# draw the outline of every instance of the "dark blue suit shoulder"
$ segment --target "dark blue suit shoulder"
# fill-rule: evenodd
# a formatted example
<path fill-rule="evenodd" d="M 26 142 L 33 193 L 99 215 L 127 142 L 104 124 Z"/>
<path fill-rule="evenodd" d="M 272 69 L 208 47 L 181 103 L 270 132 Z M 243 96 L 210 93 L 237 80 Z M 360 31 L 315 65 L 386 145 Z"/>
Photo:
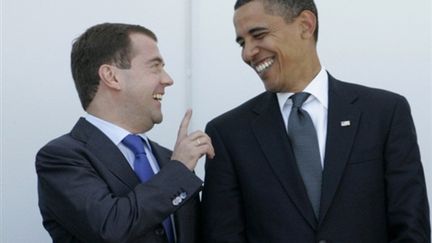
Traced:
<path fill-rule="evenodd" d="M 253 116 L 255 116 L 254 110 L 270 99 L 274 98 L 275 94 L 270 92 L 264 92 L 254 97 L 234 108 L 216 117 L 209 122 L 209 124 L 214 124 L 225 123 L 225 121 L 241 121 L 246 119 L 250 119 Z"/>
<path fill-rule="evenodd" d="M 333 83 L 333 89 L 329 89 L 334 91 L 334 92 L 338 93 L 338 91 L 342 91 L 347 94 L 352 94 L 352 93 L 356 94 L 360 97 L 367 97 L 368 99 L 389 100 L 393 100 L 406 99 L 401 95 L 391 91 L 367 86 L 343 81 L 338 81 Z"/>

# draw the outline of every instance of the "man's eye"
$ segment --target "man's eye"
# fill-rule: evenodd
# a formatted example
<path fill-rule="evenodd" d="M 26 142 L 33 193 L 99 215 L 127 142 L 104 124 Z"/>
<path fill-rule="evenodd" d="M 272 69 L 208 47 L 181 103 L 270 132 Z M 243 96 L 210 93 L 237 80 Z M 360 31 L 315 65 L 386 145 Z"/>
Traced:
<path fill-rule="evenodd" d="M 264 32 L 260 33 L 258 33 L 254 35 L 254 38 L 257 39 L 261 39 L 265 37 L 266 33 Z"/>
<path fill-rule="evenodd" d="M 152 68 L 159 68 L 163 67 L 163 64 L 161 63 L 154 63 L 152 66 Z"/>
<path fill-rule="evenodd" d="M 237 43 L 239 44 L 238 45 L 243 48 L 244 46 L 244 42 L 242 41 Z"/>
<path fill-rule="evenodd" d="M 163 64 L 159 63 L 155 63 L 151 65 L 151 70 L 156 73 L 162 72 L 160 71 L 163 70 Z"/>

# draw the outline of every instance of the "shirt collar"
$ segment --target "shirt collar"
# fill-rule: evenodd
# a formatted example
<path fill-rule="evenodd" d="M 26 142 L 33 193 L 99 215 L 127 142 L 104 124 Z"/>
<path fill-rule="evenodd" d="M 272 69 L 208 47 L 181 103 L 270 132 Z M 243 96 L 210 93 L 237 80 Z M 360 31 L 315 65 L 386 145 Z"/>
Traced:
<path fill-rule="evenodd" d="M 131 134 L 130 132 L 112 123 L 97 117 L 88 113 L 86 113 L 84 117 L 89 122 L 95 126 L 103 132 L 114 144 L 118 146 L 121 142 L 127 135 Z M 148 148 L 150 148 L 148 139 L 145 134 L 146 133 L 142 133 L 138 134 L 135 134 L 143 138 Z"/>
<path fill-rule="evenodd" d="M 303 91 L 304 92 L 310 93 L 312 97 L 316 98 L 320 103 L 321 105 L 327 109 L 328 105 L 328 76 L 326 72 L 324 67 L 322 67 L 319 73 L 315 77 L 306 87 Z M 287 102 L 291 102 L 289 98 L 290 97 L 295 93 L 289 92 L 280 92 L 278 93 L 277 94 L 278 102 L 281 109 L 286 105 L 291 104 Z M 307 101 L 305 103 L 309 102 L 312 98 L 310 96 Z"/>

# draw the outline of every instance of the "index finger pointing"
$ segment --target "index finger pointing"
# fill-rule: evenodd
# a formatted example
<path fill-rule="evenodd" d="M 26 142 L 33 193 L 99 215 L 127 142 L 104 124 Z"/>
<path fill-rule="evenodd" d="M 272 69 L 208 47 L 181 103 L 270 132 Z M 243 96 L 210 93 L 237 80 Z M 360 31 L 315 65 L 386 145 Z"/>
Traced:
<path fill-rule="evenodd" d="M 188 134 L 188 128 L 191 118 L 192 114 L 192 110 L 190 109 L 188 109 L 185 114 L 184 117 L 181 122 L 178 132 L 178 138 L 183 138 L 187 136 Z"/>

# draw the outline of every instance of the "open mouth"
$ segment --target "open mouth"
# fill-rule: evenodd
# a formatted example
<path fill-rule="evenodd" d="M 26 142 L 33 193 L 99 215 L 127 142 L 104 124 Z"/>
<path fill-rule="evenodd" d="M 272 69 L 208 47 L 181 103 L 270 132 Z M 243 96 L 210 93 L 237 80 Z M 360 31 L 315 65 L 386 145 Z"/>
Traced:
<path fill-rule="evenodd" d="M 258 74 L 262 74 L 264 72 L 269 69 L 274 62 L 274 58 L 268 58 L 266 59 L 262 62 L 254 67 L 254 68 Z"/>
<path fill-rule="evenodd" d="M 163 94 L 153 94 L 153 99 L 158 101 L 162 101 Z"/>

